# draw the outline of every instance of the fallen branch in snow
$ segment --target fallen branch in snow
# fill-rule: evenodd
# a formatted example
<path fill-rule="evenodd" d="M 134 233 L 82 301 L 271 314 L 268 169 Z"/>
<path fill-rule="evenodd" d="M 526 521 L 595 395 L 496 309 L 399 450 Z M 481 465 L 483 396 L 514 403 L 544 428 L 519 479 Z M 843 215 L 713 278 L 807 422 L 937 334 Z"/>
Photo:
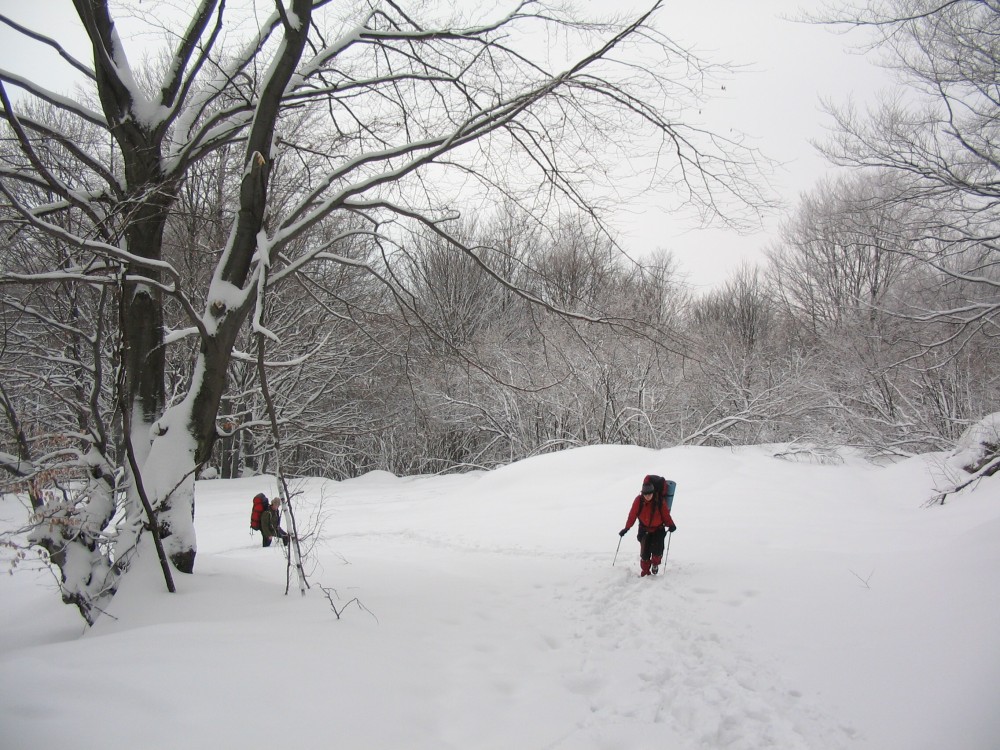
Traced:
<path fill-rule="evenodd" d="M 335 589 L 325 587 L 318 584 L 320 589 L 324 592 L 338 620 L 340 620 L 342 614 L 351 604 L 356 603 L 359 608 L 369 613 L 375 619 L 376 623 L 380 624 L 376 615 L 364 605 L 360 601 L 357 596 L 338 609 L 333 598 L 335 596 L 339 599 L 339 595 Z"/>
<path fill-rule="evenodd" d="M 842 465 L 844 461 L 837 448 L 820 445 L 813 443 L 800 443 L 797 439 L 787 444 L 784 450 L 773 453 L 774 458 L 795 462 L 804 460 L 822 465 Z"/>
<path fill-rule="evenodd" d="M 942 492 L 934 496 L 927 502 L 925 507 L 929 507 L 933 505 L 944 505 L 948 495 L 957 493 L 987 477 L 992 476 L 1000 470 L 1000 457 L 996 457 L 981 468 L 970 478 L 966 481 L 953 487 L 952 489 Z"/>

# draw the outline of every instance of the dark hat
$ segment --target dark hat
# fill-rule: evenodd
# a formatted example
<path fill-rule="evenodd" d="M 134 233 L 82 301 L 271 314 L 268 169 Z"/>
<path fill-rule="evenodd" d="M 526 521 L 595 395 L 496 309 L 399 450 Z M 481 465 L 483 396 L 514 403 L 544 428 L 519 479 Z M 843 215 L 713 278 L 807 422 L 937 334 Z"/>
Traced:
<path fill-rule="evenodd" d="M 653 484 L 649 481 L 649 477 L 647 477 L 642 486 L 641 490 L 642 494 L 650 494 L 654 493 L 654 488 Z"/>

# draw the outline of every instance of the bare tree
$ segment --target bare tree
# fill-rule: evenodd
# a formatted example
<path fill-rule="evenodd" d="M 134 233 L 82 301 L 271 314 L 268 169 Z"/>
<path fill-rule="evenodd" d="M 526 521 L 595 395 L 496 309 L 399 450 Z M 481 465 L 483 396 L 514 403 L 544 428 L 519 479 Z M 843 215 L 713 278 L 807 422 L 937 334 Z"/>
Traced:
<path fill-rule="evenodd" d="M 997 272 L 1000 141 L 1000 58 L 996 53 L 996 39 L 1000 29 L 1000 4 L 979 0 L 873 0 L 863 5 L 848 7 L 824 21 L 863 30 L 871 35 L 870 47 L 882 52 L 885 65 L 893 70 L 905 87 L 865 114 L 851 107 L 830 108 L 839 133 L 822 149 L 835 164 L 876 169 L 894 173 L 895 194 L 884 197 L 895 205 L 906 205 L 909 221 L 905 233 L 912 241 L 895 247 L 932 267 L 943 280 L 966 282 L 970 296 L 953 306 L 912 310 L 914 316 L 928 324 L 946 322 L 946 330 L 926 336 L 928 345 L 954 340 L 956 323 L 964 333 L 981 330 L 995 336 L 999 309 L 996 295 L 1000 279 Z"/>
<path fill-rule="evenodd" d="M 782 228 L 779 241 L 767 251 L 769 274 L 782 302 L 800 321 L 807 323 L 813 340 L 860 316 L 870 316 L 881 307 L 893 304 L 891 295 L 912 262 L 907 255 L 911 244 L 905 234 L 908 224 L 905 205 L 891 203 L 886 199 L 896 193 L 882 186 L 887 176 L 863 173 L 822 182 L 803 196 L 793 215 Z"/>
<path fill-rule="evenodd" d="M 775 293 L 757 268 L 743 266 L 724 287 L 695 301 L 690 310 L 689 334 L 699 342 L 699 358 L 694 362 L 682 388 L 687 401 L 684 405 L 684 442 L 695 444 L 749 444 L 782 440 L 797 436 L 795 431 L 812 406 L 807 396 L 811 371 L 809 357 L 789 345 L 784 331 L 779 330 Z"/>
<path fill-rule="evenodd" d="M 813 402 L 825 417 L 813 420 L 807 437 L 832 439 L 876 452 L 904 454 L 947 446 L 990 403 L 994 379 L 987 363 L 995 360 L 995 346 L 961 322 L 949 323 L 942 318 L 932 324 L 940 336 L 936 346 L 928 346 L 930 321 L 912 311 L 949 309 L 974 293 L 971 282 L 952 278 L 943 283 L 939 273 L 919 259 L 917 248 L 926 240 L 914 235 L 914 214 L 924 215 L 922 206 L 893 200 L 898 194 L 896 176 L 885 172 L 860 174 L 823 183 L 806 196 L 782 232 L 781 243 L 769 250 L 769 273 L 786 322 L 784 333 L 796 349 L 815 361 Z"/>

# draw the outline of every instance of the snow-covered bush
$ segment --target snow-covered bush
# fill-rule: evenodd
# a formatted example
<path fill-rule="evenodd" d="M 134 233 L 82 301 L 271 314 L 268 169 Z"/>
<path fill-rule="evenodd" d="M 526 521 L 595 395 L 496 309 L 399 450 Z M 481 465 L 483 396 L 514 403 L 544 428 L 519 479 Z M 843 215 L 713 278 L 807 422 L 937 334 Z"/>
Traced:
<path fill-rule="evenodd" d="M 948 462 L 950 466 L 971 473 L 977 473 L 986 467 L 1000 455 L 1000 412 L 996 412 L 985 417 L 968 428 L 961 436 L 953 452 L 949 455 Z"/>

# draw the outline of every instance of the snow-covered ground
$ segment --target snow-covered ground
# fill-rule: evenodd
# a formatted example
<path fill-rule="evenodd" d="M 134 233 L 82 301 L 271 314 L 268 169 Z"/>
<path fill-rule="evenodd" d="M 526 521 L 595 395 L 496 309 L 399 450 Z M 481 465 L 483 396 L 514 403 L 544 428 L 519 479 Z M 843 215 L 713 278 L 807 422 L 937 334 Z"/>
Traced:
<path fill-rule="evenodd" d="M 76 612 L 58 602 L 49 573 L 22 571 L 0 582 L 0 748 L 171 748 L 518 749 L 742 749 L 997 750 L 1000 739 L 1000 476 L 940 506 L 924 507 L 942 477 L 942 455 L 926 456 L 882 469 L 855 461 L 833 466 L 775 460 L 765 448 L 652 450 L 604 445 L 542 456 L 490 472 L 404 479 L 377 473 L 346 482 L 311 480 L 298 484 L 297 518 L 319 534 L 308 595 L 285 594 L 285 560 L 279 548 L 262 549 L 247 529 L 252 494 L 276 491 L 272 479 L 200 482 L 197 489 L 199 552 L 195 576 L 178 576 L 179 594 L 166 594 L 153 565 L 140 564 L 98 624 L 86 634 Z M 645 473 L 661 473 L 679 482 L 673 515 L 678 525 L 662 575 L 640 580 L 634 529 L 614 552 L 631 502 Z M 11 527 L 25 512 L 9 497 L 0 506 L 0 525 Z M 320 586 L 330 589 L 338 608 L 355 599 L 338 620 Z"/>

